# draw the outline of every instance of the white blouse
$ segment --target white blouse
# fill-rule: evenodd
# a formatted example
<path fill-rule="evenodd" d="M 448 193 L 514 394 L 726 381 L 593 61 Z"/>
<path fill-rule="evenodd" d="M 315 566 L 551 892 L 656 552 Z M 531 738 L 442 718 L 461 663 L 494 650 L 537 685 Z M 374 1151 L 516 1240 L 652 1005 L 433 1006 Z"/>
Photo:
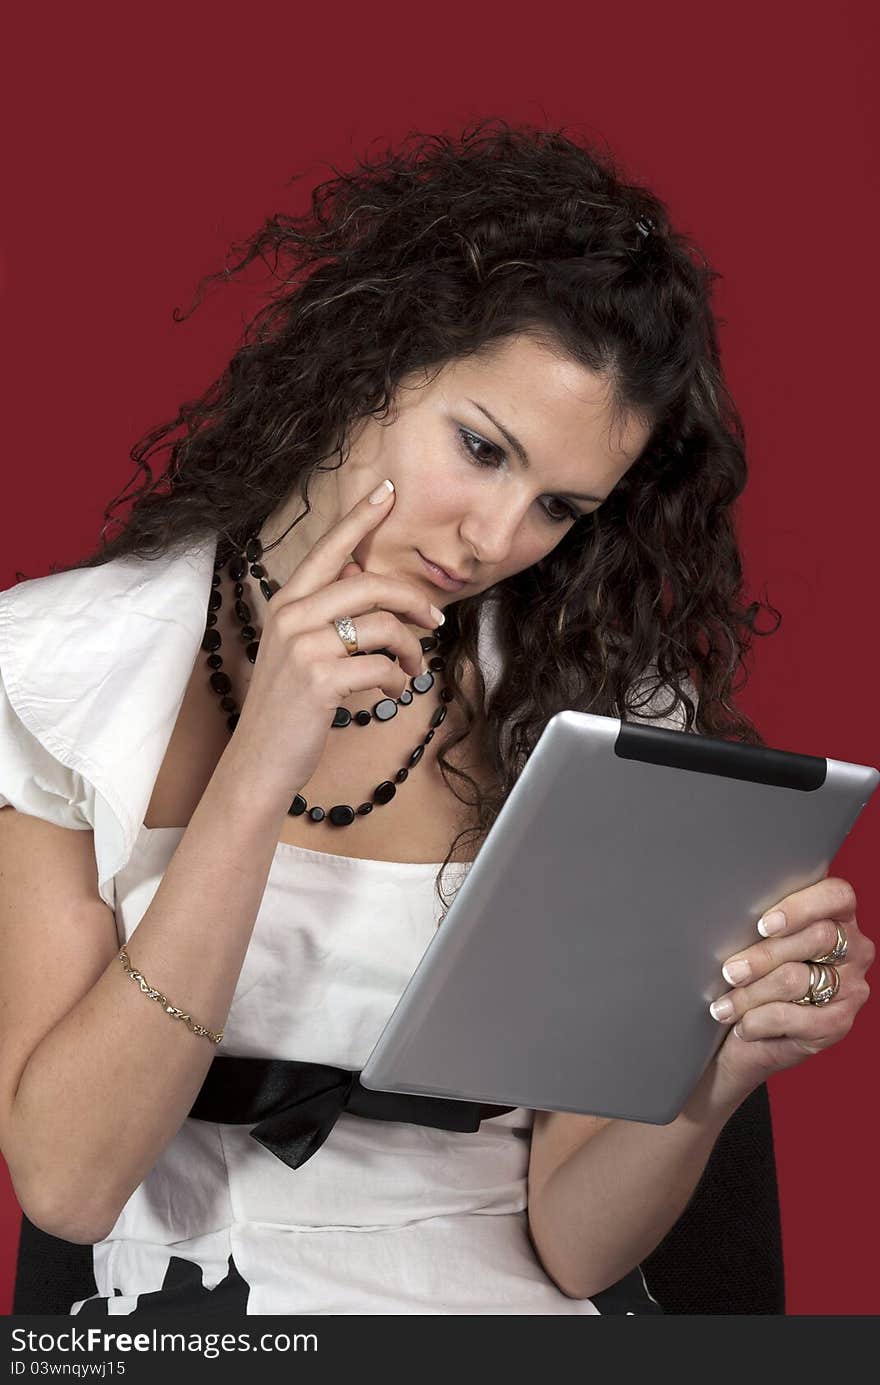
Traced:
<path fill-rule="evenodd" d="M 71 1314 L 129 1314 L 137 1308 L 200 1303 L 219 1286 L 247 1314 L 588 1314 L 655 1310 L 640 1274 L 632 1308 L 569 1298 L 554 1286 L 538 1260 L 528 1236 L 527 1182 L 532 1112 L 522 1108 L 488 1119 L 473 1134 L 342 1114 L 319 1150 L 294 1170 L 250 1136 L 250 1127 L 188 1118 L 123 1209 L 111 1233 L 93 1249 L 97 1295 L 72 1304 Z M 0 802 L 66 827 L 93 830 L 99 893 L 115 914 L 120 945 L 129 939 L 156 892 L 184 828 L 144 828 L 143 820 L 204 633 L 216 541 L 150 562 L 133 558 L 27 581 L 0 594 Z M 439 923 L 440 903 L 433 885 L 440 865 L 364 860 L 278 843 L 219 1049 L 225 1055 L 297 1060 L 356 1070 L 361 1069 Z M 480 636 L 480 660 L 488 689 L 500 672 L 488 619 Z M 446 867 L 453 883 L 469 866 Z"/>

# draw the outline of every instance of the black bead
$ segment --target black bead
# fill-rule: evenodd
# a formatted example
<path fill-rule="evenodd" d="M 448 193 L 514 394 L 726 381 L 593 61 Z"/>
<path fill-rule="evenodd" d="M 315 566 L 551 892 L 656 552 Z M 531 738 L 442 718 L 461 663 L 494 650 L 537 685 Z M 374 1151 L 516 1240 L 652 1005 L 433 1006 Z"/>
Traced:
<path fill-rule="evenodd" d="M 239 555 L 231 560 L 228 567 L 228 574 L 233 581 L 238 582 L 246 574 L 247 566 L 243 558 Z"/>
<path fill-rule="evenodd" d="M 325 816 L 324 810 L 321 807 L 317 806 L 309 810 L 309 816 L 313 821 L 318 822 L 323 820 Z"/>
<path fill-rule="evenodd" d="M 398 782 L 402 782 L 406 780 L 409 772 L 407 768 L 403 767 L 396 772 L 395 779 Z"/>
<path fill-rule="evenodd" d="M 208 609 L 212 611 L 219 609 L 222 605 L 222 595 L 220 591 L 215 589 L 209 593 Z"/>
<path fill-rule="evenodd" d="M 443 688 L 440 693 L 440 698 L 442 702 L 447 703 L 452 701 L 454 697 L 454 694 L 452 690 L 448 688 Z"/>
<path fill-rule="evenodd" d="M 236 582 L 234 588 L 234 597 L 237 599 L 242 597 L 244 590 L 242 582 Z"/>
<path fill-rule="evenodd" d="M 220 572 L 215 565 L 215 569 L 211 581 L 212 588 L 221 585 L 222 577 Z"/>
<path fill-rule="evenodd" d="M 373 791 L 373 802 L 380 805 L 388 803 L 396 794 L 396 787 L 394 783 L 390 781 L 384 781 Z"/>
<path fill-rule="evenodd" d="M 263 549 L 259 538 L 255 537 L 248 541 L 244 551 L 248 562 L 254 563 L 259 562 L 263 555 Z"/>
<path fill-rule="evenodd" d="M 429 730 L 424 739 L 424 744 L 428 744 L 433 738 L 435 733 L 434 730 Z"/>
<path fill-rule="evenodd" d="M 445 668 L 446 660 L 441 656 L 438 655 L 431 658 L 428 663 L 428 668 L 435 671 L 441 671 Z"/>
<path fill-rule="evenodd" d="M 437 647 L 438 640 L 433 636 L 428 636 L 424 637 L 420 637 L 420 643 L 422 651 L 426 653 Z"/>
<path fill-rule="evenodd" d="M 303 814 L 307 806 L 307 800 L 301 795 L 297 794 L 294 798 L 288 810 L 288 815 L 295 817 Z"/>
<path fill-rule="evenodd" d="M 436 708 L 428 724 L 432 727 L 437 727 L 445 720 L 447 713 L 447 709 L 445 705 L 441 705 Z"/>
<path fill-rule="evenodd" d="M 390 698 L 385 698 L 376 703 L 373 708 L 373 715 L 378 721 L 383 722 L 387 721 L 397 715 L 398 708 L 396 702 Z"/>
<path fill-rule="evenodd" d="M 386 648 L 383 648 L 369 652 L 382 655 L 390 659 L 391 661 L 396 662 L 397 656 L 390 650 Z"/>
<path fill-rule="evenodd" d="M 259 641 L 254 641 L 248 645 L 245 652 L 248 658 L 252 663 L 256 662 L 259 646 Z"/>
<path fill-rule="evenodd" d="M 250 622 L 251 617 L 251 611 L 247 604 L 244 600 L 240 599 L 235 602 L 234 610 L 237 616 L 244 623 Z"/>
<path fill-rule="evenodd" d="M 430 690 L 434 683 L 434 677 L 432 673 L 428 672 L 415 676 L 411 681 L 411 686 L 414 691 L 422 694 Z"/>
<path fill-rule="evenodd" d="M 240 634 L 242 639 L 247 641 L 256 638 L 257 632 L 255 628 L 251 625 L 246 625 L 242 627 Z"/>
<path fill-rule="evenodd" d="M 373 803 L 365 802 L 358 806 L 357 813 L 360 815 L 365 816 L 373 810 Z"/>
<path fill-rule="evenodd" d="M 410 766 L 416 765 L 422 757 L 424 753 L 424 746 L 421 745 L 415 749 L 410 756 L 408 762 Z"/>
<path fill-rule="evenodd" d="M 220 647 L 221 639 L 219 632 L 210 628 L 206 630 L 202 643 L 202 649 L 206 651 L 215 651 Z"/>
<path fill-rule="evenodd" d="M 227 718 L 227 726 L 230 732 L 234 732 L 240 717 L 240 713 L 236 712 Z"/>
<path fill-rule="evenodd" d="M 231 681 L 227 674 L 217 671 L 212 674 L 210 680 L 211 685 L 215 692 L 221 695 L 229 693 L 232 687 Z"/>
<path fill-rule="evenodd" d="M 277 590 L 277 583 L 274 588 L 273 588 L 265 577 L 260 577 L 260 589 L 264 597 L 268 602 L 273 594 L 273 590 Z"/>
<path fill-rule="evenodd" d="M 356 815 L 354 809 L 349 805 L 336 805 L 331 808 L 328 816 L 329 820 L 333 825 L 340 826 L 348 825 L 353 822 Z"/>
<path fill-rule="evenodd" d="M 370 712 L 365 710 L 360 710 L 354 715 L 354 720 L 357 724 L 362 726 L 369 725 L 372 720 L 372 716 Z"/>
<path fill-rule="evenodd" d="M 229 696 L 224 696 L 221 700 L 221 707 L 224 711 L 231 712 L 236 711 L 236 703 L 233 697 Z"/>
<path fill-rule="evenodd" d="M 213 611 L 209 611 L 206 617 L 206 626 L 209 628 L 214 627 L 217 623 L 217 614 Z"/>
<path fill-rule="evenodd" d="M 206 661 L 209 667 L 213 669 L 218 669 L 222 667 L 223 660 L 219 654 L 214 653 L 214 654 L 209 655 Z"/>
<path fill-rule="evenodd" d="M 413 695 L 411 689 L 404 689 L 398 700 L 400 704 L 405 706 L 410 704 L 413 700 Z"/>
<path fill-rule="evenodd" d="M 263 566 L 258 562 L 253 562 L 250 567 L 250 572 L 252 576 L 262 579 L 266 577 L 266 572 Z"/>
<path fill-rule="evenodd" d="M 336 710 L 333 720 L 330 727 L 346 727 L 352 722 L 352 716 L 349 710 L 345 707 L 339 706 Z"/>

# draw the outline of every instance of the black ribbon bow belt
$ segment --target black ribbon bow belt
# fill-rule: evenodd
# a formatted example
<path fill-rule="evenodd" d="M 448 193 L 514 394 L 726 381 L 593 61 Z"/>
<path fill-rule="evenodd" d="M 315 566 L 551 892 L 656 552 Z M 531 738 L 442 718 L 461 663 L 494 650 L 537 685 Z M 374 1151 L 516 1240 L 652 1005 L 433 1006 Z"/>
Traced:
<path fill-rule="evenodd" d="M 377 1120 L 399 1121 L 446 1130 L 476 1133 L 482 1120 L 508 1112 L 516 1108 L 451 1099 L 374 1091 L 360 1085 L 359 1072 L 305 1062 L 219 1055 L 213 1061 L 189 1115 L 196 1119 L 225 1124 L 255 1124 L 249 1135 L 291 1168 L 298 1168 L 322 1146 L 341 1113 Z"/>

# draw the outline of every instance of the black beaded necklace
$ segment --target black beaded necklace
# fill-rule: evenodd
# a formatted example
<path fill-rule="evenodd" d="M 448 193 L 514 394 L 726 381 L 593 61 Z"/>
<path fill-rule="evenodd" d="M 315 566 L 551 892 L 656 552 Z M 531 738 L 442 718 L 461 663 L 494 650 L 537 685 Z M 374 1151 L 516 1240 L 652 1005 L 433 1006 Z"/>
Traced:
<path fill-rule="evenodd" d="M 228 561 L 215 559 L 202 649 L 206 651 L 212 689 L 217 693 L 231 736 L 240 717 L 240 708 L 233 695 L 231 679 L 222 671 L 221 636 L 216 624 L 223 599 L 220 589 L 224 564 L 234 585 L 235 613 L 241 624 L 241 635 L 246 644 L 245 654 L 252 663 L 256 662 L 261 636 L 251 623 L 251 611 L 245 600 L 242 579 L 247 571 L 258 580 L 261 593 L 268 603 L 281 584 L 269 579 L 261 562 L 263 551 L 261 541 L 255 535 Z M 327 821 L 335 826 L 349 826 L 357 817 L 369 814 L 374 806 L 389 803 L 397 791 L 397 785 L 408 778 L 409 770 L 417 764 L 447 713 L 447 705 L 455 696 L 447 687 L 440 689 L 440 702 L 432 714 L 427 734 L 392 779 L 383 781 L 374 789 L 371 800 L 360 804 L 356 810 L 348 804 L 336 804 L 327 811 L 318 805 L 310 808 L 305 798 L 297 792 L 287 813 L 295 818 L 305 814 L 314 822 Z M 389 720 L 397 714 L 398 706 L 413 703 L 413 693 L 424 695 L 434 685 L 435 675 L 445 668 L 445 658 L 435 653 L 428 662 L 428 671 L 411 678 L 409 687 L 396 699 L 384 698 L 374 704 L 372 711 L 363 708 L 353 715 L 344 707 L 338 707 L 330 728 L 344 728 L 354 723 L 363 726 Z M 440 627 L 430 636 L 420 637 L 422 651 L 426 654 L 439 647 L 442 637 Z M 390 650 L 377 651 L 395 659 Z"/>

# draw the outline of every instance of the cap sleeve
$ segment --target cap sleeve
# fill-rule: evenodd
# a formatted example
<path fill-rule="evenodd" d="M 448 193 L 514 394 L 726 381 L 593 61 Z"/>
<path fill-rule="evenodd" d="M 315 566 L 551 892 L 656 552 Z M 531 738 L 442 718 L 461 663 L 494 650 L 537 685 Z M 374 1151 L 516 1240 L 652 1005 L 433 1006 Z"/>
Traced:
<path fill-rule="evenodd" d="M 59 826 L 76 829 L 89 829 L 92 825 L 86 804 L 90 791 L 81 775 L 58 762 L 26 728 L 13 709 L 9 700 L 0 668 L 0 807 L 10 805 L 19 811 L 54 823 Z"/>
<path fill-rule="evenodd" d="M 194 549 L 150 561 L 127 557 L 89 568 L 67 570 L 23 582 L 0 594 L 0 803 L 68 828 L 93 830 L 99 895 L 115 911 L 115 877 L 131 856 L 202 638 L 216 542 L 212 539 Z"/>
<path fill-rule="evenodd" d="M 27 727 L 11 703 L 3 672 L 0 665 L 0 808 L 10 805 L 18 811 L 69 829 L 94 831 L 97 823 L 96 844 L 107 840 L 108 828 L 115 841 L 119 836 L 119 824 L 90 781 L 79 771 L 61 762 Z M 99 896 L 111 909 L 115 909 L 115 889 L 113 876 L 102 872 L 96 855 Z"/>

